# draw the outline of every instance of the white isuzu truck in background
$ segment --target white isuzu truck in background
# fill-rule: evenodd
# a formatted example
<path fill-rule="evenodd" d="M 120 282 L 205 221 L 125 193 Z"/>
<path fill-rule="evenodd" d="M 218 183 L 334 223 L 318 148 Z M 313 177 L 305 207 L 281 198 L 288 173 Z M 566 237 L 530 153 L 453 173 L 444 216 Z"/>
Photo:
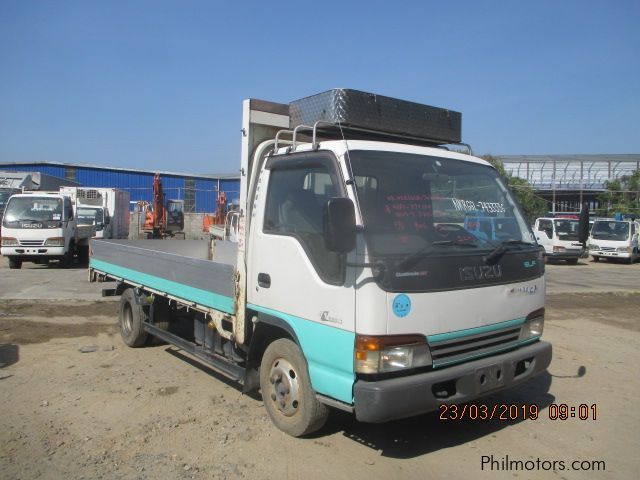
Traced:
<path fill-rule="evenodd" d="M 640 233 L 640 222 L 632 220 L 596 219 L 592 227 L 589 242 L 589 253 L 597 263 L 601 258 L 610 259 L 620 259 L 630 264 L 640 257 L 639 239 Z"/>
<path fill-rule="evenodd" d="M 260 389 L 266 410 L 277 428 L 298 437 L 321 428 L 331 407 L 347 411 L 363 422 L 380 422 L 421 414 L 513 387 L 546 370 L 551 360 L 551 345 L 543 341 L 545 289 L 543 254 L 516 200 L 495 169 L 481 158 L 448 150 L 442 145 L 460 142 L 461 113 L 352 90 L 337 89 L 286 104 L 250 99 L 243 103 L 239 242 L 216 241 L 214 254 L 186 242 L 91 240 L 90 278 L 118 282 L 103 294 L 121 295 L 119 321 L 123 341 L 131 347 L 141 347 L 153 335 L 184 350 L 250 391 Z M 505 238 L 478 234 L 465 228 L 466 217 L 507 218 L 510 228 Z M 580 236 L 586 240 L 586 225 Z"/>
<path fill-rule="evenodd" d="M 67 267 L 71 265 L 76 255 L 82 260 L 88 258 L 89 239 L 95 234 L 95 227 L 91 225 L 78 225 L 75 203 L 70 196 L 59 192 L 33 192 L 13 195 L 8 200 L 2 222 L 1 254 L 8 257 L 10 269 L 20 269 L 24 261 L 39 263 L 47 263 L 51 260 L 59 260 L 62 265 Z"/>
<path fill-rule="evenodd" d="M 564 260 L 571 265 L 576 265 L 585 252 L 585 248 L 584 241 L 581 242 L 579 237 L 580 231 L 580 221 L 573 218 L 551 218 L 539 218 L 535 220 L 534 230 L 536 239 L 541 246 L 544 247 L 546 258 L 554 260 Z"/>
<path fill-rule="evenodd" d="M 69 195 L 76 204 L 77 216 L 79 225 L 95 225 L 95 238 L 127 239 L 129 232 L 129 204 L 130 196 L 129 192 L 113 188 L 71 187 L 63 187 L 60 191 L 66 195 Z"/>

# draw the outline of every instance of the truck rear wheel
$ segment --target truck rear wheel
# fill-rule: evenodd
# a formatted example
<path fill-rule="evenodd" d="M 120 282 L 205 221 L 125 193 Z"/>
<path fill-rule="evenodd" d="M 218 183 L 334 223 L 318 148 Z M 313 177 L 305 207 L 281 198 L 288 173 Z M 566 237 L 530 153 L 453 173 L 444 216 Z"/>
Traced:
<path fill-rule="evenodd" d="M 264 405 L 273 423 L 281 430 L 290 435 L 297 437 L 311 433 L 321 428 L 327 420 L 329 412 L 328 407 L 318 401 L 312 388 L 305 360 L 298 346 L 289 339 L 278 339 L 268 346 L 263 356 L 260 369 L 260 384 Z"/>
<path fill-rule="evenodd" d="M 121 336 L 125 344 L 131 347 L 140 347 L 144 345 L 148 337 L 148 333 L 143 329 L 143 323 L 147 318 L 147 314 L 138 295 L 136 295 L 133 289 L 129 288 L 124 291 L 121 297 L 119 308 L 119 323 Z"/>
<path fill-rule="evenodd" d="M 20 258 L 10 257 L 9 258 L 9 268 L 12 269 L 21 269 L 22 265 L 22 261 Z"/>

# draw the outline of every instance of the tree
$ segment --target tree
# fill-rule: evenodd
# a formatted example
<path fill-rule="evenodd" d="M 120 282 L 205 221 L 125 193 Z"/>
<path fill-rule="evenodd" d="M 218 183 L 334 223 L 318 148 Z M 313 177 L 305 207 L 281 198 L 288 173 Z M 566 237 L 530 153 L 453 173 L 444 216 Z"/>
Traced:
<path fill-rule="evenodd" d="M 523 211 L 529 222 L 533 223 L 535 219 L 545 214 L 547 210 L 547 205 L 545 200 L 536 195 L 533 189 L 529 184 L 527 180 L 514 176 L 507 172 L 503 164 L 498 158 L 491 155 L 484 155 L 482 158 L 492 164 L 513 192 Z"/>
<path fill-rule="evenodd" d="M 636 169 L 631 175 L 624 175 L 617 179 L 605 182 L 607 191 L 598 197 L 601 207 L 596 213 L 601 216 L 609 216 L 615 213 L 632 214 L 640 215 L 640 169 Z"/>

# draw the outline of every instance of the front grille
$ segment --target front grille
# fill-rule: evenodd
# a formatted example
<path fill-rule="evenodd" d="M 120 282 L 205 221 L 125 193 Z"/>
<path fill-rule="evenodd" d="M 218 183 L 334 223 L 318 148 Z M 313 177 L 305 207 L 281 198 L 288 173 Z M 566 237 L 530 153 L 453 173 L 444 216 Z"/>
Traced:
<path fill-rule="evenodd" d="M 32 247 L 41 246 L 44 244 L 44 240 L 20 240 L 20 245 L 23 246 L 27 246 Z"/>
<path fill-rule="evenodd" d="M 615 252 L 616 250 L 616 248 L 614 247 L 600 247 L 601 252 L 602 251 Z"/>
<path fill-rule="evenodd" d="M 518 343 L 521 329 L 521 324 L 508 326 L 504 328 L 482 333 L 459 337 L 453 339 L 429 342 L 434 367 L 450 363 L 460 362 L 470 357 L 474 357 L 498 349 L 502 349 Z"/>

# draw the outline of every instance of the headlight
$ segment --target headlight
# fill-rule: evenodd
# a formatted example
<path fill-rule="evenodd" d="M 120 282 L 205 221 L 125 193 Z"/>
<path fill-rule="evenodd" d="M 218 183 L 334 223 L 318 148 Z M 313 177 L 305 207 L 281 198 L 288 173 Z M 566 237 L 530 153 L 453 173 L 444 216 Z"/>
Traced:
<path fill-rule="evenodd" d="M 64 237 L 52 237 L 48 239 L 44 242 L 44 246 L 48 246 L 52 247 L 57 246 L 64 246 L 65 242 Z"/>
<path fill-rule="evenodd" d="M 553 248 L 553 252 L 563 252 L 567 249 L 565 247 L 561 246 L 554 246 Z"/>
<path fill-rule="evenodd" d="M 629 246 L 625 246 L 627 247 L 619 247 L 617 248 L 617 252 L 624 253 L 630 253 L 632 252 L 632 248 Z"/>
<path fill-rule="evenodd" d="M 19 243 L 17 239 L 13 237 L 2 237 L 0 242 L 1 246 L 7 246 L 5 247 L 14 246 L 19 246 Z"/>
<path fill-rule="evenodd" d="M 529 314 L 526 319 L 522 326 L 520 336 L 520 340 L 526 340 L 532 338 L 541 336 L 543 332 L 544 323 L 544 319 L 545 309 L 541 308 Z"/>
<path fill-rule="evenodd" d="M 356 338 L 355 361 L 355 369 L 357 373 L 373 374 L 391 372 L 425 366 L 430 366 L 432 362 L 429 348 L 424 335 L 365 336 L 359 334 Z"/>
<path fill-rule="evenodd" d="M 593 250 L 598 250 L 601 248 L 596 244 L 589 244 L 589 248 Z"/>

